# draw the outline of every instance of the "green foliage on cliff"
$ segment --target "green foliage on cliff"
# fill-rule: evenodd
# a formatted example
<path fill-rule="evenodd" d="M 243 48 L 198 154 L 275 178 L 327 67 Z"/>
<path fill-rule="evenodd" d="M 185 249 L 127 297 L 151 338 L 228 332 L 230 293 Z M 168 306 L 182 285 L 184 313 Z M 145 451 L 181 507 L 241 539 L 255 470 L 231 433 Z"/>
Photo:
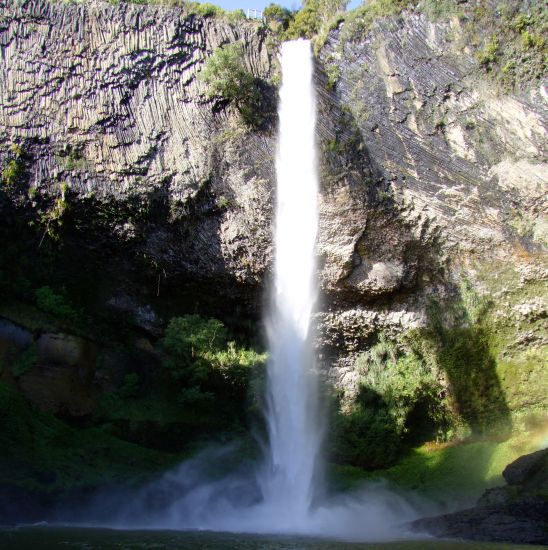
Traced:
<path fill-rule="evenodd" d="M 37 307 L 41 310 L 54 316 L 60 319 L 63 319 L 70 323 L 77 319 L 77 313 L 69 303 L 67 297 L 55 291 L 49 286 L 43 286 L 35 291 Z"/>
<path fill-rule="evenodd" d="M 209 97 L 219 99 L 236 107 L 246 125 L 256 130 L 261 129 L 273 114 L 274 109 L 272 97 L 274 92 L 267 83 L 253 75 L 247 68 L 245 64 L 245 51 L 243 45 L 238 42 L 225 45 L 215 50 L 212 55 L 206 61 L 199 77 L 207 84 Z"/>
<path fill-rule="evenodd" d="M 215 319 L 206 319 L 197 315 L 187 315 L 171 319 L 161 344 L 165 354 L 163 363 L 180 386 L 180 402 L 188 404 L 207 403 L 215 398 L 233 401 L 236 410 L 244 400 L 251 374 L 251 369 L 264 363 L 266 357 L 250 349 L 238 347 L 236 343 L 228 340 L 227 330 L 221 322 Z"/>
<path fill-rule="evenodd" d="M 449 425 L 449 412 L 441 397 L 443 390 L 431 365 L 423 360 L 419 352 L 407 343 L 391 341 L 381 333 L 378 343 L 356 359 L 355 368 L 362 374 L 358 396 L 348 413 L 336 415 L 334 427 L 334 443 L 333 460 L 369 469 L 379 468 L 394 463 L 408 444 L 442 437 Z"/>
<path fill-rule="evenodd" d="M 455 298 L 444 302 L 434 301 L 430 305 L 428 326 L 410 331 L 393 340 L 381 334 L 377 343 L 356 359 L 355 367 L 362 375 L 359 391 L 354 403 L 335 415 L 332 458 L 335 462 L 373 469 L 395 463 L 409 446 L 428 441 L 440 442 L 462 438 L 491 438 L 503 440 L 510 436 L 517 411 L 525 412 L 521 400 L 528 398 L 533 411 L 544 401 L 545 385 L 540 380 L 536 386 L 531 384 L 531 373 L 539 372 L 541 351 L 533 350 L 510 359 L 507 344 L 512 348 L 516 327 L 504 328 L 494 320 L 491 301 L 477 293 L 470 281 L 463 276 Z"/>
<path fill-rule="evenodd" d="M 9 152 L 4 165 L 2 168 L 0 181 L 2 185 L 7 188 L 13 188 L 22 181 L 25 171 L 23 150 L 19 144 L 13 143 L 10 148 Z"/>
<path fill-rule="evenodd" d="M 460 30 L 456 38 L 456 45 L 460 48 L 467 48 L 472 50 L 483 71 L 487 72 L 495 80 L 501 83 L 507 92 L 516 86 L 527 85 L 533 81 L 543 78 L 548 67 L 548 51 L 545 37 L 548 32 L 548 13 L 543 2 L 536 0 L 524 3 L 517 0 L 500 0 L 494 7 L 484 3 L 473 4 L 469 3 L 456 5 L 451 2 L 433 2 L 429 0 L 424 0 L 418 4 L 418 9 L 422 9 L 435 20 L 446 20 L 456 17 L 459 21 Z"/>
<path fill-rule="evenodd" d="M 381 18 L 398 14 L 408 7 L 412 8 L 416 1 L 414 0 L 371 0 L 364 3 L 354 10 L 350 11 L 345 17 L 345 26 L 341 37 L 343 41 L 352 40 L 359 40 L 363 39 L 374 23 Z"/>
<path fill-rule="evenodd" d="M 277 4 L 271 3 L 263 10 L 263 17 L 266 22 L 274 32 L 281 33 L 287 30 L 287 29 L 294 18 L 294 13 L 290 10 Z"/>
<path fill-rule="evenodd" d="M 477 54 L 477 58 L 480 64 L 486 66 L 490 66 L 490 64 L 495 63 L 497 59 L 497 55 L 499 52 L 499 43 L 497 35 L 493 34 L 489 40 L 484 46 Z"/>

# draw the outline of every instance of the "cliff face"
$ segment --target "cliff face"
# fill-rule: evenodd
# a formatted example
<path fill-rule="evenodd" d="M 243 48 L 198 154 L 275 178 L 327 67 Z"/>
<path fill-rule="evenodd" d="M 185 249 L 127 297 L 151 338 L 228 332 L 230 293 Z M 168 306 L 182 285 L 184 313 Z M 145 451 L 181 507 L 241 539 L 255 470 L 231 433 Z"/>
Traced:
<path fill-rule="evenodd" d="M 370 188 L 370 202 L 364 209 L 361 201 L 344 198 L 345 209 L 354 213 L 363 210 L 352 236 L 341 237 L 347 224 L 329 214 L 330 237 L 324 241 L 340 255 L 338 289 L 350 291 L 352 305 L 334 306 L 326 316 L 327 341 L 350 350 L 361 347 L 374 330 L 393 332 L 428 323 L 427 303 L 430 298 L 460 300 L 459 281 L 467 280 L 493 305 L 496 331 L 505 335 L 498 350 L 510 363 L 528 347 L 531 352 L 545 350 L 547 303 L 542 284 L 548 277 L 546 258 L 548 173 L 546 159 L 547 94 L 544 82 L 532 79 L 520 91 L 510 92 L 497 82 L 496 69 L 489 73 L 478 61 L 478 46 L 472 45 L 464 17 L 434 22 L 423 13 L 405 12 L 400 16 L 377 20 L 365 34 L 345 23 L 331 33 L 320 54 L 331 101 L 344 113 L 323 152 L 357 150 L 368 159 L 372 179 L 360 181 Z M 343 386 L 358 376 L 342 362 L 338 375 Z M 520 311 L 531 310 L 530 315 L 520 315 Z"/>
<path fill-rule="evenodd" d="M 8 214 L 15 205 L 26 212 L 48 212 L 61 196 L 70 206 L 63 232 L 79 251 L 106 248 L 112 256 L 102 264 L 115 281 L 104 301 L 114 304 L 152 303 L 162 284 L 181 280 L 197 282 L 217 300 L 232 295 L 257 305 L 272 257 L 271 230 L 274 168 L 275 128 L 254 133 L 243 127 L 234 108 L 207 98 L 205 86 L 197 77 L 205 59 L 220 45 L 240 40 L 244 45 L 246 66 L 257 78 L 273 76 L 275 52 L 267 32 L 255 24 L 189 16 L 177 9 L 96 2 L 73 4 L 10 0 L 1 2 L 0 37 L 0 160 L 5 168 L 14 154 L 11 145 L 19 144 L 26 179 L 21 194 L 10 188 L 1 209 Z M 358 378 L 352 356 L 367 348 L 381 330 L 393 336 L 428 323 L 428 300 L 459 299 L 458 283 L 465 275 L 482 294 L 498 296 L 494 313 L 507 335 L 498 351 L 511 359 L 532 346 L 540 353 L 545 345 L 546 300 L 534 290 L 548 275 L 544 252 L 546 244 L 546 92 L 537 84 L 518 95 L 500 94 L 486 78 L 472 51 L 462 47 L 459 22 L 433 23 L 419 13 L 381 20 L 361 40 L 344 38 L 344 26 L 331 34 L 318 59 L 322 191 L 319 255 L 324 300 L 320 307 L 318 341 L 335 384 L 353 393 Z M 141 268 L 149 274 L 142 285 Z M 338 74 L 332 83 L 325 74 Z"/>
<path fill-rule="evenodd" d="M 239 135 L 235 114 L 205 97 L 205 85 L 196 78 L 205 59 L 220 45 L 237 41 L 244 43 L 246 67 L 259 78 L 270 74 L 272 59 L 265 46 L 265 36 L 253 23 L 229 23 L 185 14 L 178 9 L 97 2 L 76 3 L 2 2 L 1 38 L 2 64 L 0 137 L 4 159 L 10 143 L 20 143 L 26 158 L 28 184 L 36 200 L 43 194 L 58 197 L 61 183 L 66 184 L 67 202 L 77 210 L 80 203 L 99 210 L 112 203 L 127 205 L 125 216 L 111 220 L 101 231 L 161 265 L 167 275 L 182 273 L 192 277 L 223 278 L 254 283 L 262 276 L 269 253 L 269 202 L 273 169 L 273 138 L 255 134 Z M 161 211 L 161 220 L 148 215 L 153 208 Z M 147 227 L 137 222 L 145 218 Z"/>

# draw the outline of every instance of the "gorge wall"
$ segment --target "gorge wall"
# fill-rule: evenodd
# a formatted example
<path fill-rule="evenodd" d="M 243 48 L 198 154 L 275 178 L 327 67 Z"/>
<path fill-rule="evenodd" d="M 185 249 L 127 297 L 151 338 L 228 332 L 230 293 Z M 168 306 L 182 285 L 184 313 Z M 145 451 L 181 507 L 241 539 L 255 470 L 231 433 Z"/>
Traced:
<path fill-rule="evenodd" d="M 0 209 L 7 239 L 26 239 L 29 252 L 60 246 L 70 277 L 83 268 L 94 281 L 86 290 L 96 307 L 128 313 L 150 339 L 161 334 L 168 314 L 180 307 L 194 312 L 199 302 L 211 314 L 239 307 L 250 316 L 260 310 L 272 259 L 271 229 L 274 182 L 275 124 L 256 131 L 243 125 L 234 106 L 209 96 L 198 74 L 215 48 L 238 41 L 244 46 L 246 68 L 257 78 L 275 81 L 277 46 L 273 33 L 255 22 L 196 16 L 177 8 L 96 2 L 77 3 L 5 0 L 0 2 L 0 163 L 4 171 Z M 417 10 L 377 20 L 360 38 L 349 33 L 350 21 L 330 33 L 318 56 L 319 119 L 318 141 L 321 153 L 321 221 L 318 248 L 323 296 L 317 315 L 322 366 L 346 397 L 355 396 L 362 376 L 354 361 L 384 334 L 392 338 L 431 325 L 431 302 L 440 303 L 446 327 L 469 326 L 488 318 L 496 338 L 492 346 L 493 376 L 511 411 L 545 412 L 546 378 L 543 374 L 548 310 L 545 283 L 548 277 L 546 203 L 546 91 L 542 81 L 533 80 L 511 92 L 500 89 L 478 61 L 457 17 L 437 22 Z M 448 392 L 456 383 L 439 369 L 436 375 Z M 467 318 L 455 320 L 451 306 L 464 303 Z M 469 307 L 481 298 L 491 303 L 487 313 Z M 7 322 L 22 323 L 6 305 L 1 313 Z M 9 166 L 20 171 L 17 182 L 9 182 Z M 529 389 L 535 379 L 541 383 L 532 394 Z"/>

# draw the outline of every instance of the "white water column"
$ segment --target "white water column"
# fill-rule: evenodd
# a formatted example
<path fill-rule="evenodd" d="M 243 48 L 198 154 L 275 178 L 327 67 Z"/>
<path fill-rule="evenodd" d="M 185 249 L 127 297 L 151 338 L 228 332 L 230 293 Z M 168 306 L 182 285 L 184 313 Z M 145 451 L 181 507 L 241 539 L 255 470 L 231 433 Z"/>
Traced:
<path fill-rule="evenodd" d="M 310 330 L 311 315 L 317 296 L 315 249 L 318 221 L 317 197 L 318 185 L 315 133 L 316 106 L 313 82 L 313 63 L 310 41 L 297 40 L 282 44 L 282 83 L 279 108 L 279 142 L 276 166 L 277 174 L 277 204 L 275 230 L 275 279 L 268 328 L 269 344 L 271 357 L 268 367 L 268 389 L 267 412 L 270 448 L 270 459 L 263 484 L 265 504 L 276 512 L 273 522 L 279 521 L 281 527 L 302 524 L 310 509 L 316 464 L 322 439 L 321 424 L 318 420 L 318 393 L 316 377 L 311 372 L 314 363 Z"/>

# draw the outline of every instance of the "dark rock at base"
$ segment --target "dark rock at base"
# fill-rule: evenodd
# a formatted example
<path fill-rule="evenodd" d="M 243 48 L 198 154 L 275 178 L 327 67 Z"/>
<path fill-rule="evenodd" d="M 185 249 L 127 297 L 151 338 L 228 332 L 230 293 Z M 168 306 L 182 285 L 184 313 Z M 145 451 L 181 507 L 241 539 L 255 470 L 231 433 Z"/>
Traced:
<path fill-rule="evenodd" d="M 507 466 L 504 470 L 502 474 L 508 485 L 522 485 L 530 487 L 533 489 L 537 488 L 548 488 L 548 449 L 544 449 L 521 457 Z"/>
<path fill-rule="evenodd" d="M 548 530 L 546 522 L 548 515 L 548 501 L 541 497 L 528 497 L 503 506 L 496 505 L 469 509 L 450 514 L 415 521 L 412 525 L 415 531 L 425 531 L 433 535 L 441 537 L 460 538 L 483 541 L 537 544 L 548 545 Z"/>
<path fill-rule="evenodd" d="M 519 458 L 506 468 L 503 475 L 512 485 L 490 489 L 483 494 L 475 507 L 449 514 L 417 520 L 410 525 L 416 531 L 427 532 L 438 537 L 461 538 L 482 541 L 504 542 L 548 545 L 548 499 L 543 487 L 548 477 L 547 472 L 548 448 Z"/>

